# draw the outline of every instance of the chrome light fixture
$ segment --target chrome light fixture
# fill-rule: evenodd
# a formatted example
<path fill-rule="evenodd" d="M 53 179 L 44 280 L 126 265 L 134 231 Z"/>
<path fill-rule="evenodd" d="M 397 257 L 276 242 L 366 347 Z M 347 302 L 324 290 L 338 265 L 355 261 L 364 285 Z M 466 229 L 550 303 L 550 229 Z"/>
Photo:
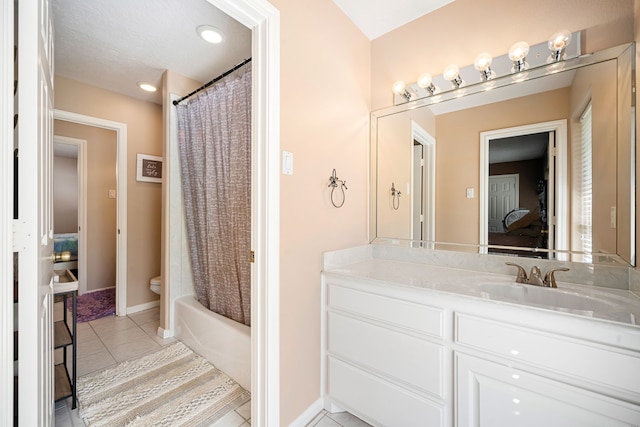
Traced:
<path fill-rule="evenodd" d="M 566 47 L 568 46 L 571 41 L 572 37 L 571 33 L 567 30 L 563 30 L 553 34 L 550 38 L 548 42 L 548 46 L 551 51 L 551 55 L 549 57 L 547 61 L 549 63 L 558 62 L 562 60 L 564 56 Z"/>
<path fill-rule="evenodd" d="M 509 59 L 513 61 L 512 73 L 519 72 L 523 71 L 528 68 L 528 64 L 526 62 L 526 57 L 529 52 L 529 45 L 525 42 L 516 42 L 510 49 L 508 55 Z"/>
<path fill-rule="evenodd" d="M 392 85 L 392 89 L 395 94 L 402 96 L 408 101 L 411 101 L 413 94 L 407 91 L 406 88 L 406 84 L 402 81 L 397 81 Z"/>
<path fill-rule="evenodd" d="M 423 73 L 425 74 L 420 75 L 417 82 L 418 86 L 426 90 L 429 94 L 429 95 L 433 95 L 437 92 L 438 88 L 438 87 L 433 84 L 431 74 L 427 73 Z"/>
<path fill-rule="evenodd" d="M 495 77 L 496 73 L 491 68 L 492 60 L 492 56 L 488 53 L 480 53 L 477 57 L 474 63 L 475 69 L 479 71 L 481 75 L 482 81 L 487 81 Z"/>
<path fill-rule="evenodd" d="M 460 88 L 464 83 L 459 74 L 459 68 L 456 64 L 451 64 L 444 69 L 443 76 L 444 78 L 452 83 L 454 89 Z"/>

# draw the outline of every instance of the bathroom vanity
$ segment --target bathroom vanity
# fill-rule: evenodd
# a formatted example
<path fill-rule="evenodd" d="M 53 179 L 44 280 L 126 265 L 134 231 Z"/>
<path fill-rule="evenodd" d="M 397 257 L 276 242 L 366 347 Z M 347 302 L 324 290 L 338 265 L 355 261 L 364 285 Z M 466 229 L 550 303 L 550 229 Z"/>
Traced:
<path fill-rule="evenodd" d="M 417 259 L 407 262 L 389 257 L 370 246 L 326 254 L 322 277 L 323 295 L 323 369 L 325 408 L 331 411 L 347 410 L 376 426 L 617 426 L 640 425 L 640 298 L 628 291 L 564 283 L 558 273 L 558 289 L 516 284 L 512 275 L 457 269 Z M 420 249 L 421 254 L 439 252 Z M 463 261 L 464 255 L 454 254 Z"/>

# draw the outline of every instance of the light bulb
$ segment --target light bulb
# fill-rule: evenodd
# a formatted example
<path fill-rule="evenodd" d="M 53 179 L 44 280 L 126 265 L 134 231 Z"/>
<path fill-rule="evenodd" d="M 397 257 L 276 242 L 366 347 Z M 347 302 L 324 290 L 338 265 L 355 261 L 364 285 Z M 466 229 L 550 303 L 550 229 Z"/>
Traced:
<path fill-rule="evenodd" d="M 453 81 L 455 79 L 459 76 L 459 68 L 456 64 L 451 64 L 444 69 L 443 76 L 444 78 L 449 81 Z"/>
<path fill-rule="evenodd" d="M 550 38 L 548 42 L 548 46 L 551 51 L 551 54 L 547 61 L 549 63 L 561 61 L 564 55 L 565 49 L 569 44 L 571 40 L 572 36 L 568 30 L 563 30 L 553 34 Z"/>
<path fill-rule="evenodd" d="M 201 25 L 196 28 L 197 34 L 204 40 L 210 43 L 215 44 L 221 43 L 224 39 L 223 33 L 218 29 L 212 26 L 208 25 Z"/>
<path fill-rule="evenodd" d="M 491 80 L 495 76 L 495 72 L 491 70 L 492 58 L 491 54 L 485 53 L 480 53 L 477 57 L 474 63 L 474 67 L 481 73 L 481 77 L 483 81 Z"/>
<path fill-rule="evenodd" d="M 492 63 L 492 57 L 490 54 L 486 53 L 482 53 L 477 56 L 477 57 L 474 63 L 476 70 L 480 71 L 484 71 L 490 67 Z"/>
<path fill-rule="evenodd" d="M 151 84 L 146 82 L 137 82 L 137 86 L 141 89 L 148 92 L 153 92 L 157 91 L 157 88 Z"/>
<path fill-rule="evenodd" d="M 432 78 L 431 74 L 427 73 L 423 73 L 425 74 L 420 75 L 418 79 L 417 83 L 420 87 L 425 88 L 432 84 Z"/>
<path fill-rule="evenodd" d="M 518 61 L 522 60 L 526 57 L 529 52 L 529 45 L 525 42 L 517 42 L 510 48 L 508 56 L 513 61 Z"/>
<path fill-rule="evenodd" d="M 411 101 L 413 94 L 407 91 L 406 88 L 406 84 L 402 81 L 397 81 L 392 85 L 392 89 L 395 94 L 402 96 L 408 101 Z"/>
<path fill-rule="evenodd" d="M 399 95 L 403 95 L 406 91 L 406 84 L 402 81 L 397 81 L 392 85 L 392 89 L 395 94 Z"/>
<path fill-rule="evenodd" d="M 567 30 L 563 30 L 556 33 L 551 36 L 548 42 L 548 46 L 550 50 L 554 51 L 561 50 L 565 49 L 569 44 L 572 37 L 571 33 Z"/>
<path fill-rule="evenodd" d="M 459 68 L 456 64 L 451 64 L 444 69 L 443 76 L 446 80 L 451 81 L 451 82 L 455 89 L 459 88 L 463 83 L 463 81 L 459 75 Z"/>
<path fill-rule="evenodd" d="M 510 48 L 508 56 L 514 62 L 511 72 L 520 72 L 525 70 L 528 66 L 525 60 L 526 57 L 529 52 L 529 45 L 525 42 L 517 42 Z"/>
<path fill-rule="evenodd" d="M 421 75 L 420 75 L 417 82 L 418 86 L 419 86 L 424 89 L 431 95 L 433 95 L 438 89 L 433 83 L 432 77 L 430 73 L 425 73 Z"/>

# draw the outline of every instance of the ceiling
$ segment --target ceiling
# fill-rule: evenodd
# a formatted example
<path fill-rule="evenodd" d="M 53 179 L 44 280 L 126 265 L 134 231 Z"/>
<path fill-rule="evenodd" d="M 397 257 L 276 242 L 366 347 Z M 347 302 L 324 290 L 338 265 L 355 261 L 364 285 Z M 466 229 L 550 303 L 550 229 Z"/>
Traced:
<path fill-rule="evenodd" d="M 205 83 L 251 56 L 251 31 L 204 0 L 53 0 L 55 39 L 55 71 L 57 75 L 150 102 L 161 104 L 161 90 L 154 93 L 143 92 L 135 85 L 139 81 L 147 81 L 161 89 L 162 73 L 168 69 L 197 81 Z M 205 42 L 196 34 L 196 27 L 206 23 L 222 30 L 226 37 L 223 43 L 216 45 Z"/>
<path fill-rule="evenodd" d="M 204 84 L 251 56 L 251 31 L 204 0 L 53 0 L 55 39 L 55 71 L 57 75 L 149 102 L 162 103 L 160 90 L 154 93 L 143 92 L 135 85 L 139 81 L 146 81 L 160 88 L 163 72 L 168 69 Z M 333 0 L 369 39 L 375 38 L 446 4 L 454 0 Z M 205 42 L 196 34 L 196 26 L 208 24 L 223 30 L 226 40 L 216 46 Z"/>
<path fill-rule="evenodd" d="M 371 40 L 376 38 L 405 24 L 416 19 L 452 2 L 453 0 L 333 0 L 338 6 L 363 33 Z"/>

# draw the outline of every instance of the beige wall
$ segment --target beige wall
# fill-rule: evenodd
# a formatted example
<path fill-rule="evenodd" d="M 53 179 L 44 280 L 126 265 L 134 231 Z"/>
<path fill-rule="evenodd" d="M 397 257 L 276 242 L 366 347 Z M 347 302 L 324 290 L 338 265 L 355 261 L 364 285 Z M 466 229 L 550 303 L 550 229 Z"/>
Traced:
<path fill-rule="evenodd" d="M 436 116 L 436 133 L 437 145 L 436 168 L 436 240 L 444 242 L 466 243 L 479 244 L 479 198 L 466 198 L 466 188 L 475 188 L 478 195 L 480 171 L 480 132 L 563 119 L 568 116 L 568 89 L 561 89 L 521 98 Z M 527 111 L 526 117 L 522 115 L 521 111 Z"/>
<path fill-rule="evenodd" d="M 158 296 L 149 290 L 149 279 L 160 274 L 160 248 L 161 184 L 136 181 L 136 153 L 142 153 L 162 156 L 162 109 L 160 105 L 139 101 L 133 98 L 100 89 L 57 76 L 55 82 L 56 91 L 55 104 L 56 109 L 77 113 L 127 124 L 127 218 L 128 234 L 127 249 L 128 257 L 127 280 L 127 306 L 132 307 L 157 300 Z"/>
<path fill-rule="evenodd" d="M 78 230 L 78 190 L 77 159 L 73 158 L 58 156 L 54 156 L 53 185 L 54 233 L 76 233 Z"/>
<path fill-rule="evenodd" d="M 170 307 L 176 297 L 187 294 L 193 293 L 193 279 L 187 243 L 186 230 L 186 224 L 182 199 L 181 178 L 177 138 L 171 138 L 172 126 L 170 118 L 176 111 L 172 103 L 171 95 L 183 96 L 200 87 L 202 83 L 192 80 L 169 70 L 163 74 L 163 144 L 165 180 L 162 185 L 163 196 L 162 224 L 164 225 L 162 237 L 162 269 L 161 273 L 162 279 L 161 291 L 160 328 L 167 330 L 171 329 L 170 320 Z"/>
<path fill-rule="evenodd" d="M 116 170 L 116 162 L 117 144 L 116 135 L 114 131 L 57 120 L 54 121 L 54 131 L 55 135 L 87 140 L 87 180 L 86 184 L 87 224 L 87 266 L 86 276 L 87 291 L 116 286 L 116 199 L 108 199 L 108 191 L 117 189 Z M 75 215 L 77 219 L 77 205 Z"/>
<path fill-rule="evenodd" d="M 281 425 L 288 425 L 320 397 L 320 273 L 323 252 L 367 243 L 368 181 L 368 129 L 370 74 L 370 43 L 331 0 L 271 0 L 272 4 L 280 10 L 281 29 L 281 149 L 294 153 L 294 176 L 281 175 L 281 299 L 280 303 Z M 339 178 L 347 181 L 346 201 L 341 209 L 335 208 L 330 204 L 328 182 L 334 167 Z"/>
<path fill-rule="evenodd" d="M 534 44 L 546 41 L 553 32 L 566 28 L 571 31 L 586 30 L 584 52 L 591 52 L 633 41 L 634 0 L 537 0 L 485 0 L 456 0 L 448 5 L 374 40 L 371 51 L 372 109 L 376 110 L 393 104 L 391 86 L 394 81 L 403 80 L 408 83 L 415 82 L 421 73 L 428 72 L 439 76 L 447 65 L 455 63 L 462 67 L 473 63 L 478 54 L 485 51 L 495 56 L 506 54 L 513 43 L 522 40 Z"/>

